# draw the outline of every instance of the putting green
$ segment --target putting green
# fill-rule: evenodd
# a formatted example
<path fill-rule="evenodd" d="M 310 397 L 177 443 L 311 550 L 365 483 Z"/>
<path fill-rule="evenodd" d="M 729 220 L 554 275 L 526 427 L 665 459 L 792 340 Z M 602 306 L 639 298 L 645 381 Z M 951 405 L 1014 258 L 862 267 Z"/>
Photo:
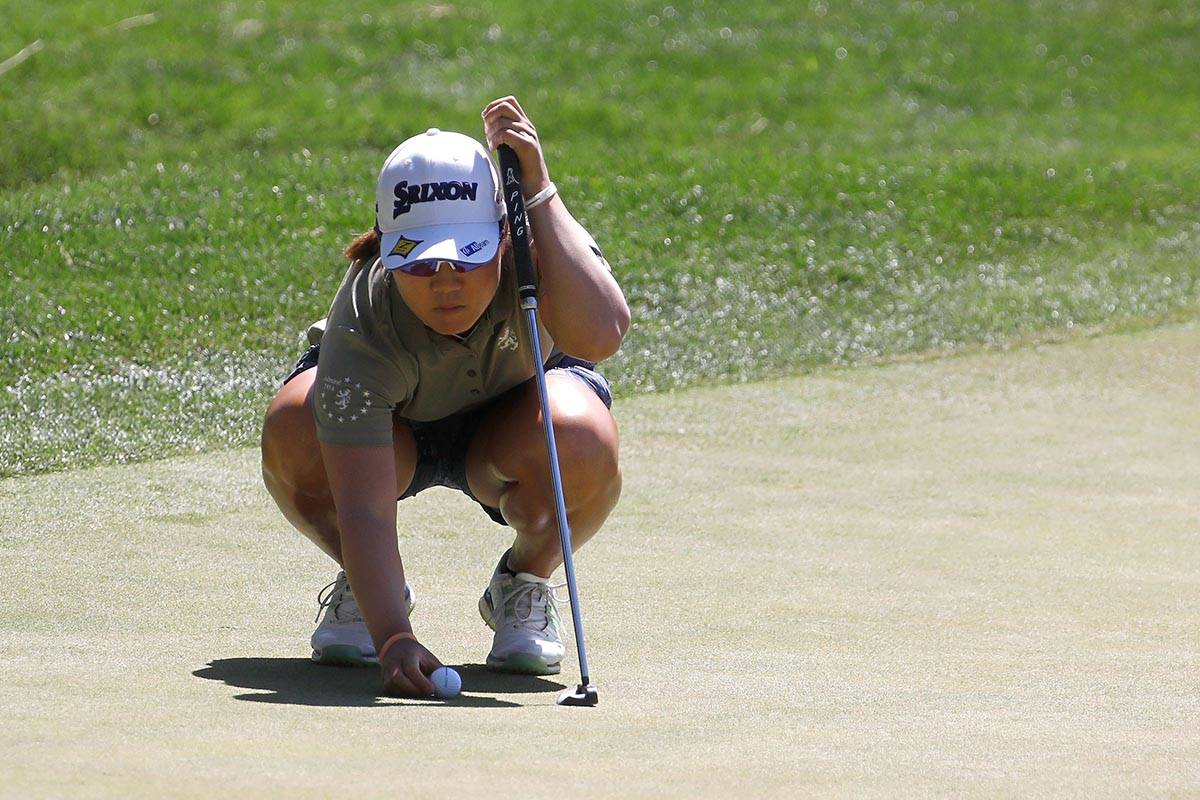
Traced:
<path fill-rule="evenodd" d="M 418 595 L 416 631 L 446 663 L 464 665 L 465 694 L 453 704 L 380 698 L 374 671 L 320 668 L 307 660 L 317 590 L 334 576 L 334 566 L 285 524 L 258 483 L 256 453 L 247 450 L 0 482 L 0 560 L 9 589 L 0 616 L 0 701 L 7 723 L 0 734 L 0 793 L 8 795 L 377 795 L 394 792 L 443 797 L 504 793 L 564 796 L 1039 795 L 1195 794 L 1200 791 L 1200 536 L 1200 326 L 1191 323 L 1142 333 L 640 398 L 619 404 L 627 490 L 609 526 L 578 557 L 589 654 L 602 705 L 592 709 L 556 708 L 553 693 L 575 678 L 573 654 L 558 679 L 496 677 L 480 668 L 490 640 L 474 604 L 506 537 L 462 497 L 437 489 L 400 506 L 401 546 Z"/>

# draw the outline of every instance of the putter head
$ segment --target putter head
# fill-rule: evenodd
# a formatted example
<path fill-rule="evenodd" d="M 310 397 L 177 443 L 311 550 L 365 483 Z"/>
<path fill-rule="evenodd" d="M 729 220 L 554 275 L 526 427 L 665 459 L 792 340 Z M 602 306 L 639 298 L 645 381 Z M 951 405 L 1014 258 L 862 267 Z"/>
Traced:
<path fill-rule="evenodd" d="M 595 686 L 581 683 L 574 690 L 570 689 L 566 689 L 561 693 L 556 701 L 558 705 L 569 706 L 595 706 L 598 702 L 598 694 Z"/>

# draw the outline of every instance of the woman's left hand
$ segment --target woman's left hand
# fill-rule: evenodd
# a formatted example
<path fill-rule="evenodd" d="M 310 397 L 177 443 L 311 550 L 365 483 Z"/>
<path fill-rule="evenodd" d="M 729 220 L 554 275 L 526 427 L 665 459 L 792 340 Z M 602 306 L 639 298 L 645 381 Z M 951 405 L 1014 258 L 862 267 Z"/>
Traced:
<path fill-rule="evenodd" d="M 501 144 L 507 144 L 515 151 L 521 166 L 522 190 L 525 197 L 530 197 L 549 185 L 550 180 L 537 131 L 515 97 L 509 96 L 492 101 L 482 112 L 485 137 L 489 148 L 494 150 Z"/>

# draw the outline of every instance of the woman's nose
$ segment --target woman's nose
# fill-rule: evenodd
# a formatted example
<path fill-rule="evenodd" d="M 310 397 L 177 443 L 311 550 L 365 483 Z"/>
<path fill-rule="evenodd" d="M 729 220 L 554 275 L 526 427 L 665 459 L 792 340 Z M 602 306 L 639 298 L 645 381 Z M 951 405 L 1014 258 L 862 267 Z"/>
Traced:
<path fill-rule="evenodd" d="M 431 288 L 437 291 L 449 291 L 457 289 L 463 277 L 456 271 L 450 263 L 443 262 L 438 265 L 436 272 L 429 279 L 431 282 Z"/>

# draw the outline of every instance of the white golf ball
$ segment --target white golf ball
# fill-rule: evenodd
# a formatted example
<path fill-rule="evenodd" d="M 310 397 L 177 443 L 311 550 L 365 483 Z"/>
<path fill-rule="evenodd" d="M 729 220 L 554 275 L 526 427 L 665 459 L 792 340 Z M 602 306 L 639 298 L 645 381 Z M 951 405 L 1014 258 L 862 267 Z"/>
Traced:
<path fill-rule="evenodd" d="M 443 666 L 438 668 L 429 677 L 435 688 L 435 693 L 437 697 L 446 699 L 455 697 L 460 693 L 462 684 L 461 678 L 457 671 L 451 668 Z"/>

